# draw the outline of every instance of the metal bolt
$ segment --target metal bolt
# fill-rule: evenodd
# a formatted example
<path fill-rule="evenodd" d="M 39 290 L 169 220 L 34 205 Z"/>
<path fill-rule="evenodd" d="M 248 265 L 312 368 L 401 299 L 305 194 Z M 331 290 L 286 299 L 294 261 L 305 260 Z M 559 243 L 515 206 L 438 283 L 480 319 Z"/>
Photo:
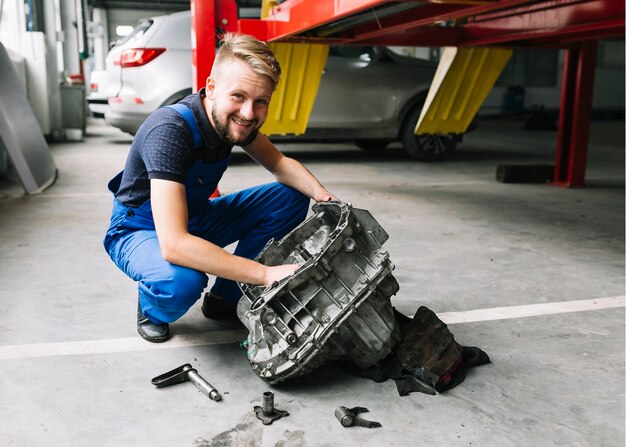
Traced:
<path fill-rule="evenodd" d="M 293 345 L 296 343 L 298 338 L 297 338 L 296 334 L 292 333 L 288 333 L 286 337 L 286 340 L 288 344 Z"/>
<path fill-rule="evenodd" d="M 264 319 L 266 323 L 270 325 L 274 325 L 275 324 L 277 319 L 275 313 L 271 311 L 267 311 L 264 316 Z"/>
<path fill-rule="evenodd" d="M 224 25 L 228 25 L 229 21 L 227 18 L 223 18 L 221 21 L 222 24 Z"/>
<path fill-rule="evenodd" d="M 356 245 L 354 239 L 350 238 L 345 238 L 342 245 L 343 245 L 344 251 L 349 252 L 353 251 Z"/>

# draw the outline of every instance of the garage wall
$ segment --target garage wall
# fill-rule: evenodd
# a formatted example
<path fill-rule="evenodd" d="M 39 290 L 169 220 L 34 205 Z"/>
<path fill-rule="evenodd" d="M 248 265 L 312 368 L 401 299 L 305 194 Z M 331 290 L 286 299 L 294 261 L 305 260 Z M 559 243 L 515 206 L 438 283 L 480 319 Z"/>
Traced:
<path fill-rule="evenodd" d="M 564 57 L 564 51 L 552 50 L 517 49 L 507 67 L 485 101 L 480 111 L 481 115 L 498 114 L 504 112 L 504 105 L 508 87 L 521 85 L 524 89 L 524 109 L 529 110 L 543 105 L 547 110 L 558 110 L 560 106 L 561 86 Z M 592 106 L 594 111 L 624 111 L 624 80 L 625 76 L 624 59 L 625 44 L 623 40 L 599 41 L 594 86 L 594 93 Z M 555 68 L 550 61 L 549 53 L 553 53 Z"/>
<path fill-rule="evenodd" d="M 108 27 L 109 45 L 120 37 L 116 33 L 116 27 L 119 25 L 126 25 L 135 26 L 139 19 L 155 16 L 165 15 L 174 11 L 162 10 L 163 9 L 142 10 L 113 9 L 108 9 Z"/>

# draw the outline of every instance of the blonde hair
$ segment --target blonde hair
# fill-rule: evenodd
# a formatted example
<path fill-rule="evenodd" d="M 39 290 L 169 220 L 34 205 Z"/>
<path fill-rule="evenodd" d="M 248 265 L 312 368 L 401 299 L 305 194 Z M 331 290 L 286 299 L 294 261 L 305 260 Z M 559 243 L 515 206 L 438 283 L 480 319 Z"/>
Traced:
<path fill-rule="evenodd" d="M 218 66 L 223 62 L 228 60 L 237 59 L 244 62 L 256 73 L 269 79 L 272 85 L 274 91 L 280 79 L 281 69 L 279 64 L 270 48 L 263 42 L 249 35 L 233 33 L 225 33 L 221 39 L 221 45 L 215 57 L 214 66 Z"/>

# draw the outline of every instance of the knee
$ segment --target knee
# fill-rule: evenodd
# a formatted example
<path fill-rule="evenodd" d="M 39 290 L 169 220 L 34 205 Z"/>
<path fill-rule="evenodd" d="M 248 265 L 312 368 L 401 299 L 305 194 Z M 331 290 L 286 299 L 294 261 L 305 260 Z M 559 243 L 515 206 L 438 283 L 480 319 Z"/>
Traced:
<path fill-rule="evenodd" d="M 144 294 L 152 306 L 152 313 L 160 320 L 164 322 L 172 322 L 182 317 L 199 298 L 206 286 L 208 281 L 207 275 L 202 272 L 188 268 L 170 264 L 168 271 L 160 280 L 154 281 L 150 284 L 145 284 L 150 292 L 144 291 Z"/>
<path fill-rule="evenodd" d="M 299 214 L 303 212 L 306 214 L 310 202 L 309 198 L 300 192 L 291 187 L 280 184 L 278 184 L 281 189 L 280 194 L 284 202 L 289 205 L 289 208 L 293 210 L 295 214 Z"/>
<path fill-rule="evenodd" d="M 172 265 L 174 267 L 171 279 L 175 289 L 174 299 L 179 302 L 190 307 L 197 301 L 208 282 L 208 278 L 206 274 L 202 272 L 188 268 Z"/>

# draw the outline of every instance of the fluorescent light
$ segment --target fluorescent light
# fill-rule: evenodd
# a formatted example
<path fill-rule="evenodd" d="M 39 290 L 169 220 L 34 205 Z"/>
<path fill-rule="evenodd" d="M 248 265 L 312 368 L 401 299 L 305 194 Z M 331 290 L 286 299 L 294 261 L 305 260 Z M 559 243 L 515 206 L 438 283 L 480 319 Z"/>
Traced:
<path fill-rule="evenodd" d="M 123 37 L 127 36 L 133 31 L 134 27 L 129 25 L 119 25 L 117 26 L 116 27 L 116 33 L 118 36 Z"/>

